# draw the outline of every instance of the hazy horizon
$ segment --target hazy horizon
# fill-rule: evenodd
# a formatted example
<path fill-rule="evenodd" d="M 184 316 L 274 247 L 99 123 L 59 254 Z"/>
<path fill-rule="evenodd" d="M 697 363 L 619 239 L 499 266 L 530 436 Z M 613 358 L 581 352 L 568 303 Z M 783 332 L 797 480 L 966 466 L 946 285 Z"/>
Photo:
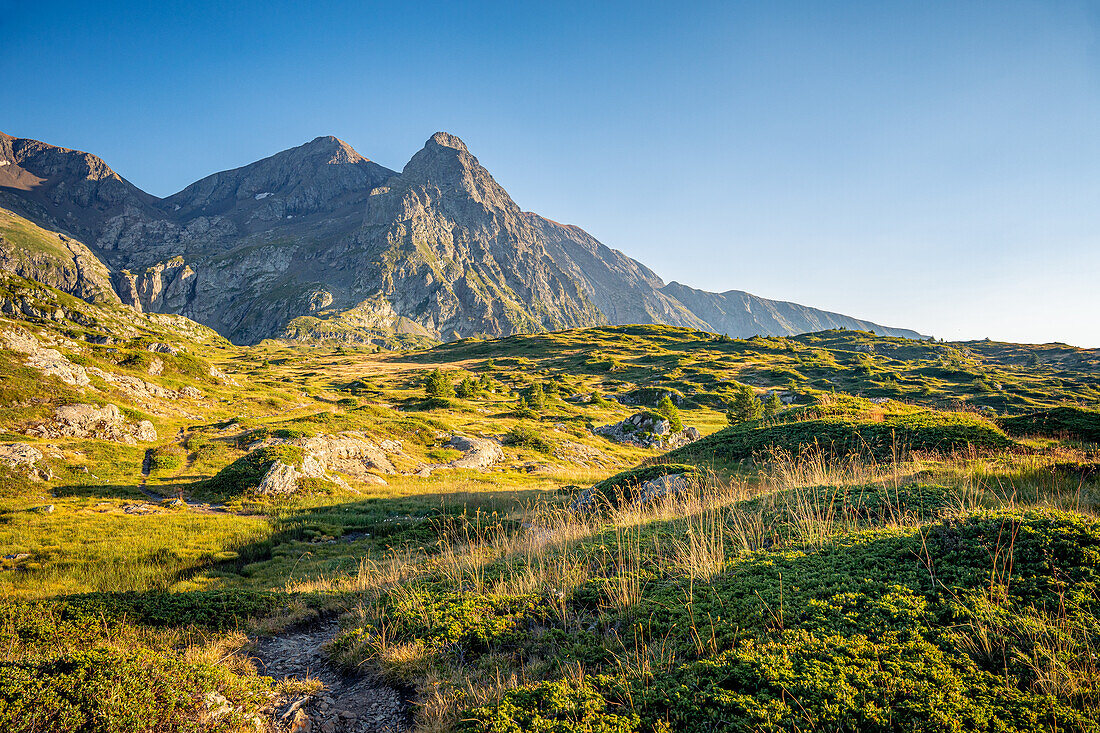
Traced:
<path fill-rule="evenodd" d="M 301 14 L 288 4 L 99 7 L 51 3 L 11 7 L 0 23 L 6 39 L 0 58 L 10 83 L 0 131 L 96 153 L 134 185 L 163 197 L 208 174 L 246 164 L 322 135 L 336 135 L 368 158 L 397 171 L 437 129 L 457 134 L 522 208 L 579 227 L 655 270 L 664 279 L 711 291 L 742 290 L 950 339 L 982 339 L 1100 346 L 1100 296 L 1097 291 L 1100 175 L 1100 85 L 1096 7 L 1090 3 L 884 4 L 695 4 L 683 10 L 655 4 L 559 4 L 543 10 L 500 3 L 385 5 L 333 4 Z"/>

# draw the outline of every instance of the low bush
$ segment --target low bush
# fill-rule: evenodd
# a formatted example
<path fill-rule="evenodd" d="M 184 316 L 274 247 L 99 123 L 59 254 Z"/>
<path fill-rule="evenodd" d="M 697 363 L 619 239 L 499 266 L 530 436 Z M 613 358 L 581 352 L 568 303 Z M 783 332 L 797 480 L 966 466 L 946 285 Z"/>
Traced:
<path fill-rule="evenodd" d="M 987 419 L 968 413 L 935 411 L 898 405 L 894 408 L 877 410 L 870 404 L 853 398 L 830 404 L 791 409 L 774 418 L 756 419 L 739 423 L 669 453 L 670 460 L 703 460 L 736 461 L 753 458 L 778 448 L 796 455 L 808 448 L 816 448 L 835 455 L 861 454 L 880 459 L 915 451 L 950 453 L 961 450 L 1002 450 L 1014 446 L 1002 431 Z"/>
<path fill-rule="evenodd" d="M 1100 443 L 1100 410 L 1092 410 L 1078 407 L 1064 406 L 1001 419 L 997 422 L 1008 434 L 1018 436 L 1043 436 L 1055 438 L 1067 437 L 1076 440 L 1095 443 Z"/>
<path fill-rule="evenodd" d="M 553 452 L 554 448 L 553 444 L 549 441 L 537 430 L 526 424 L 519 424 L 509 430 L 504 439 L 506 445 L 526 448 L 548 454 Z"/>

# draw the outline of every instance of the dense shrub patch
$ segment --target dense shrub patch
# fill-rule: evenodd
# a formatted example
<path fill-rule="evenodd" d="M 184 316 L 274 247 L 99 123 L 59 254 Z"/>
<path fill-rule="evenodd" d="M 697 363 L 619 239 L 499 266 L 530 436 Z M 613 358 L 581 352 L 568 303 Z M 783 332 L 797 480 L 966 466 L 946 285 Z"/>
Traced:
<path fill-rule="evenodd" d="M 872 409 L 870 403 L 851 398 L 829 405 L 792 409 L 775 418 L 756 419 L 733 425 L 701 440 L 671 452 L 669 458 L 676 461 L 695 460 L 735 461 L 752 458 L 777 449 L 796 454 L 811 448 L 839 455 L 859 454 L 881 459 L 916 451 L 947 453 L 968 449 L 989 450 L 1010 448 L 1013 444 L 998 428 L 986 419 L 967 413 L 942 412 L 899 406 L 892 409 Z"/>
<path fill-rule="evenodd" d="M 1100 443 L 1100 411 L 1067 406 L 1053 408 L 999 420 L 1000 426 L 1009 434 L 1019 436 L 1038 435 L 1057 438 L 1065 437 L 1086 442 Z"/>

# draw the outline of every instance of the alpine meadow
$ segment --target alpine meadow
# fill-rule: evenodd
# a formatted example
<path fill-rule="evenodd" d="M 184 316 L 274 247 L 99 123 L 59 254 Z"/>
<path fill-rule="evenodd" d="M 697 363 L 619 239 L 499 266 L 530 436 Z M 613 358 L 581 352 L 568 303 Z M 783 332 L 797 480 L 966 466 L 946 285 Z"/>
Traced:
<path fill-rule="evenodd" d="M 863 144 L 930 122 L 912 110 L 955 72 L 1019 85 L 1019 99 L 1069 100 L 1077 76 L 990 70 L 1008 23 L 1026 58 L 1053 8 L 969 9 L 986 23 L 959 61 L 945 19 L 962 10 L 838 5 L 828 10 L 691 3 L 673 15 L 644 4 L 611 8 L 421 8 L 318 8 L 312 17 L 244 4 L 238 9 L 187 10 L 53 9 L 12 11 L 11 32 L 69 60 L 66 70 L 17 50 L 0 53 L 1 68 L 43 63 L 43 85 L 72 103 L 43 107 L 18 79 L 0 121 L 11 132 L 104 140 L 101 155 L 0 132 L 0 731 L 10 733 L 325 733 L 1100 732 L 1100 348 L 1028 341 L 1002 325 L 1062 306 L 1084 345 L 1100 311 L 1092 256 L 1054 240 L 1089 220 L 1020 222 L 1045 210 L 1063 217 L 1094 188 L 1014 209 L 1008 190 L 1032 174 L 997 161 L 998 126 L 932 174 L 903 153 L 862 158 L 832 138 L 830 114 L 887 79 L 907 80 L 874 100 L 911 98 L 912 107 L 881 107 Z M 648 266 L 581 229 L 523 209 L 487 168 L 491 154 L 531 199 L 550 199 L 535 181 L 575 181 L 585 200 L 643 222 L 674 253 Z M 889 230 L 869 212 L 903 190 L 949 188 L 956 180 L 1007 202 L 964 219 L 938 197 L 905 202 L 926 230 L 973 239 L 936 263 L 944 289 L 908 296 L 924 275 L 908 258 L 911 219 Z M 162 158 L 118 122 L 137 114 L 157 141 L 189 124 L 166 154 L 185 160 L 191 142 L 229 136 L 208 150 L 232 162 L 308 121 L 312 140 L 155 196 L 115 171 L 152 180 Z M 350 119 L 377 131 L 413 123 L 472 130 L 471 136 L 437 132 L 392 170 L 324 131 Z M 670 119 L 700 179 L 674 166 L 664 137 L 623 154 L 621 175 L 588 189 L 629 113 L 648 131 Z M 860 270 L 834 288 L 843 313 L 734 289 L 717 292 L 661 278 L 656 269 L 703 285 L 738 272 L 740 288 L 779 281 L 793 299 L 814 303 L 842 267 L 863 268 L 867 258 L 886 263 L 874 280 Z M 774 177 L 722 157 L 765 111 L 756 145 L 801 146 L 799 131 L 819 130 L 820 157 L 777 158 Z M 1040 162 L 1054 160 L 1065 142 L 1041 108 L 1081 120 L 1052 102 L 1028 103 L 1027 121 L 1002 123 Z M 944 307 L 961 325 L 953 332 L 913 301 L 939 299 L 965 275 L 979 300 L 1014 276 L 1016 295 L 987 308 Z M 699 110 L 649 108 L 652 93 L 674 107 L 713 65 L 747 97 L 744 109 L 711 108 L 730 87 L 698 89 Z M 514 136 L 539 113 L 538 128 L 598 140 L 551 171 L 543 161 L 568 147 L 561 136 L 524 149 Z M 843 213 L 848 173 L 889 168 L 866 208 Z M 791 199 L 813 192 L 780 216 L 736 195 L 778 180 Z M 786 35 L 799 66 L 749 61 Z M 795 219 L 823 230 L 794 263 Z M 591 229 L 638 253 L 611 214 Z M 292 110 L 261 102 L 277 73 Z M 549 56 L 559 35 L 592 62 Z M 1050 267 L 1093 284 L 1043 286 Z M 1077 70 L 1070 43 L 1037 46 Z M 853 232 L 885 237 L 851 260 Z M 103 56 L 79 39 L 112 27 Z M 1003 249 L 1039 231 L 1028 260 Z M 97 98 L 125 101 L 116 118 L 94 112 Z M 634 55 L 640 47 L 660 61 L 676 48 L 684 69 Z M 804 116 L 791 98 L 830 99 Z M 963 118 L 946 91 L 932 109 Z M 1096 228 L 1066 237 L 1094 250 Z M 131 48 L 146 48 L 146 69 L 125 59 Z M 827 161 L 836 190 L 812 177 Z M 1034 282 L 1011 274 L 1012 261 L 1034 270 Z M 462 94 L 440 91 L 476 70 Z M 708 240 L 706 217 L 731 235 Z M 126 166 L 107 162 L 132 145 Z M 727 198 L 715 207 L 698 186 Z"/>

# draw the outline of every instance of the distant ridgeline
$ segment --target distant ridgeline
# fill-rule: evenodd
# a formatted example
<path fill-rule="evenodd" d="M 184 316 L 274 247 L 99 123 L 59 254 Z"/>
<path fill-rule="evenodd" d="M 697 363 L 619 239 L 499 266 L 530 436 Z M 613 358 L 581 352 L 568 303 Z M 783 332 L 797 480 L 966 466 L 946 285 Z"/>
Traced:
<path fill-rule="evenodd" d="M 559 224 L 521 209 L 456 136 L 436 132 L 399 173 L 372 162 L 335 137 L 323 137 L 237 169 L 215 173 L 162 200 L 130 184 L 94 155 L 0 134 L 0 267 L 91 301 L 121 302 L 145 312 L 183 314 L 239 344 L 275 337 L 398 346 L 418 345 L 473 336 L 501 336 L 597 325 L 668 324 L 739 337 L 794 334 L 842 327 L 916 339 L 919 334 L 792 303 L 768 300 L 740 291 L 711 293 L 664 281 L 644 265 L 606 246 L 578 227 Z"/>

